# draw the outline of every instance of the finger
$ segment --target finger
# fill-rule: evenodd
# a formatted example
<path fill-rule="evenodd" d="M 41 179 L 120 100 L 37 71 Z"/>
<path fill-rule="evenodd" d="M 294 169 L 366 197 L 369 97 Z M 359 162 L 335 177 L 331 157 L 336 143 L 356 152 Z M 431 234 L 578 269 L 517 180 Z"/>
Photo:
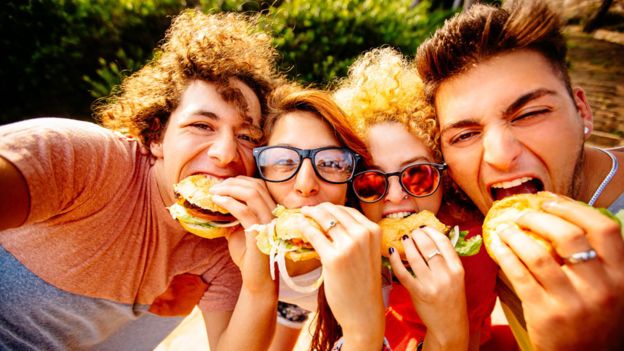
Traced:
<path fill-rule="evenodd" d="M 344 209 L 351 214 L 352 217 L 361 225 L 365 226 L 375 238 L 376 242 L 380 243 L 381 239 L 381 234 L 382 236 L 381 230 L 378 224 L 370 220 L 363 214 L 359 211 L 353 208 L 343 206 Z"/>
<path fill-rule="evenodd" d="M 263 182 L 261 185 L 256 179 L 247 177 L 237 178 L 228 178 L 223 182 L 214 186 L 210 190 L 212 194 L 227 196 L 231 197 L 251 207 L 257 214 L 260 220 L 265 223 L 273 219 L 272 212 L 276 205 L 265 186 Z"/>
<path fill-rule="evenodd" d="M 310 243 L 318 254 L 322 262 L 324 262 L 328 256 L 332 254 L 333 252 L 332 242 L 327 238 L 325 234 L 316 228 L 308 225 L 301 229 L 304 236 Z"/>
<path fill-rule="evenodd" d="M 403 235 L 401 242 L 403 245 L 406 257 L 409 264 L 416 276 L 419 280 L 426 281 L 431 278 L 431 271 L 429 268 L 422 255 L 418 250 L 413 240 L 413 236 L 407 235 Z"/>
<path fill-rule="evenodd" d="M 513 288 L 523 301 L 541 301 L 545 295 L 543 288 L 535 279 L 513 251 L 503 242 L 501 237 L 500 241 L 494 240 L 489 247 L 489 252 L 494 255 L 496 261 L 505 275 L 511 283 Z"/>
<path fill-rule="evenodd" d="M 419 280 L 412 275 L 405 266 L 398 253 L 393 247 L 389 251 L 389 258 L 392 269 L 394 275 L 404 287 L 411 291 L 413 289 L 419 289 L 420 284 Z"/>
<path fill-rule="evenodd" d="M 563 292 L 571 286 L 570 282 L 558 263 L 548 251 L 543 246 L 519 229 L 514 227 L 510 227 L 499 232 L 501 239 L 514 253 L 526 267 L 534 279 L 536 283 L 541 285 L 545 290 L 556 292 Z"/>
<path fill-rule="evenodd" d="M 430 227 L 425 227 L 421 230 L 435 243 L 435 245 L 441 253 L 448 267 L 454 270 L 461 269 L 463 270 L 463 266 L 459 256 L 452 245 L 448 237 L 435 229 Z"/>
<path fill-rule="evenodd" d="M 351 238 L 347 235 L 345 226 L 341 222 L 334 214 L 339 210 L 333 206 L 322 206 L 319 205 L 315 206 L 306 206 L 302 207 L 301 211 L 303 214 L 316 221 L 322 229 L 325 234 L 330 237 L 335 244 L 340 246 L 347 245 Z"/>
<path fill-rule="evenodd" d="M 416 245 L 424 260 L 431 270 L 447 270 L 446 266 L 446 262 L 444 257 L 441 252 L 438 248 L 433 240 L 421 229 L 416 230 L 412 231 L 412 236 Z"/>
<path fill-rule="evenodd" d="M 238 219 L 240 223 L 244 228 L 248 228 L 254 224 L 263 223 L 267 223 L 260 220 L 254 211 L 248 206 L 240 202 L 229 196 L 213 195 L 212 198 L 213 202 L 229 211 L 231 215 Z"/>
<path fill-rule="evenodd" d="M 619 267 L 624 253 L 624 243 L 619 225 L 612 219 L 604 215 L 594 208 L 578 202 L 562 199 L 548 201 L 543 203 L 542 208 L 547 212 L 560 217 L 565 220 L 581 228 L 585 233 L 590 246 L 597 252 L 599 257 L 606 263 L 614 267 Z"/>
<path fill-rule="evenodd" d="M 591 248 L 583 230 L 579 227 L 554 215 L 538 211 L 527 211 L 515 221 L 520 227 L 528 229 L 533 232 L 538 234 L 552 243 L 555 250 L 561 257 L 567 257 L 577 252 L 589 250 Z"/>

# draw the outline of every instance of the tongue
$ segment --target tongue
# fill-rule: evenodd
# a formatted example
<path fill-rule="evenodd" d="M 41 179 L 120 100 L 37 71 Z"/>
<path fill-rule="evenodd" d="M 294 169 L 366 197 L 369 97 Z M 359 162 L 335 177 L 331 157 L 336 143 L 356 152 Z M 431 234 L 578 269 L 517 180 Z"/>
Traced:
<path fill-rule="evenodd" d="M 536 193 L 540 190 L 536 181 L 529 181 L 521 184 L 517 186 L 509 188 L 493 188 L 492 191 L 494 200 L 499 200 L 512 195 L 526 193 Z"/>

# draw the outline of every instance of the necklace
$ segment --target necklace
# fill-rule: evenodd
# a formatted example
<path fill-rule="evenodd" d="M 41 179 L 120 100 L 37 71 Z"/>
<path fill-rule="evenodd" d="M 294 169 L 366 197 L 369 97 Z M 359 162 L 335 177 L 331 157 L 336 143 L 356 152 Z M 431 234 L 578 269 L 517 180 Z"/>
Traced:
<path fill-rule="evenodd" d="M 607 154 L 611 159 L 612 163 L 611 168 L 609 172 L 598 187 L 588 203 L 592 207 L 596 201 L 601 194 L 612 179 L 618 169 L 618 161 L 612 153 L 604 149 L 596 148 L 596 149 L 601 151 Z"/>

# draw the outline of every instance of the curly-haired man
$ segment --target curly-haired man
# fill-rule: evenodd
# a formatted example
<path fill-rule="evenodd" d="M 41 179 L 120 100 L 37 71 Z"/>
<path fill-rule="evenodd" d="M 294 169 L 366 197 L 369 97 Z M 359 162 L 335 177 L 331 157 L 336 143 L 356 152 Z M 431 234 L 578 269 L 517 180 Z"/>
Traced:
<path fill-rule="evenodd" d="M 276 55 L 269 36 L 257 30 L 253 20 L 236 14 L 208 15 L 190 9 L 176 18 L 151 62 L 123 82 L 118 92 L 95 109 L 105 128 L 89 123 L 63 119 L 36 119 L 0 127 L 0 297 L 0 349 L 133 349 L 153 349 L 196 304 L 203 312 L 211 349 L 264 349 L 269 342 L 274 321 L 276 293 L 272 280 L 258 278 L 258 267 L 268 267 L 268 261 L 251 250 L 244 250 L 245 235 L 238 231 L 226 239 L 208 240 L 186 233 L 171 217 L 165 208 L 175 202 L 173 185 L 186 176 L 201 173 L 223 178 L 254 174 L 253 148 L 261 138 L 262 118 L 266 109 L 266 97 L 281 79 L 274 69 Z M 253 189 L 237 199 L 252 201 Z"/>

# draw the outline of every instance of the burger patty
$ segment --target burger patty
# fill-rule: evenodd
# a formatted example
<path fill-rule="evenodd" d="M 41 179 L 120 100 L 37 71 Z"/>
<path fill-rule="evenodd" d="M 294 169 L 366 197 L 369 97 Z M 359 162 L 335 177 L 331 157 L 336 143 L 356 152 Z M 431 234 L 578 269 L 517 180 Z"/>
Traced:
<path fill-rule="evenodd" d="M 232 222 L 236 220 L 236 218 L 229 214 L 225 214 L 217 212 L 212 211 L 193 204 L 188 201 L 185 198 L 182 205 L 193 214 L 199 217 L 207 219 L 207 220 L 223 222 Z"/>

